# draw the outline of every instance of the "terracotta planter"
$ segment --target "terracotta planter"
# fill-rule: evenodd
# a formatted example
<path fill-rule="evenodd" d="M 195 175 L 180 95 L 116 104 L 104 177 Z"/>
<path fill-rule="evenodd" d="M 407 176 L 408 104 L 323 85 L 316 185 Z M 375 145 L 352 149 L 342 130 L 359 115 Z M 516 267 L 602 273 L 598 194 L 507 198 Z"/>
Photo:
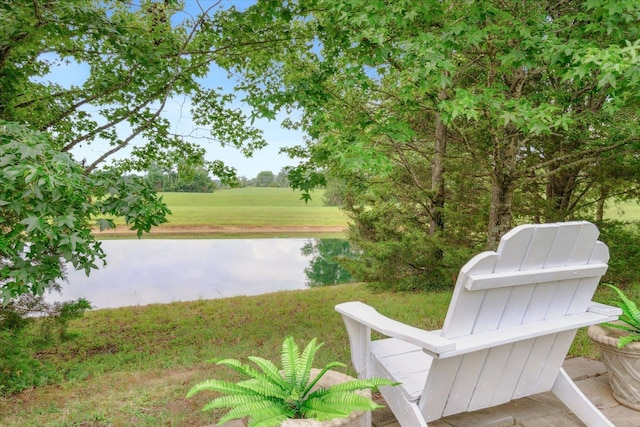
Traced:
<path fill-rule="evenodd" d="M 281 424 L 281 427 L 357 427 L 361 426 L 361 420 L 365 419 L 370 416 L 370 412 L 362 412 L 358 411 L 353 413 L 347 418 L 338 418 L 321 422 L 310 419 L 293 419 L 287 420 Z M 312 390 L 322 387 L 326 388 L 332 385 L 355 379 L 343 373 L 329 370 L 324 375 Z M 371 394 L 370 390 L 360 390 L 355 393 L 357 393 L 371 398 Z M 312 367 L 311 374 L 311 379 L 316 377 L 320 370 Z"/>
<path fill-rule="evenodd" d="M 623 405 L 636 410 L 640 411 L 640 342 L 631 343 L 620 349 L 617 347 L 619 338 L 624 332 L 617 329 L 599 325 L 593 325 L 588 328 L 588 334 L 591 339 L 597 343 L 600 349 L 602 360 L 608 372 L 610 384 L 612 388 L 613 395 L 616 400 Z"/>

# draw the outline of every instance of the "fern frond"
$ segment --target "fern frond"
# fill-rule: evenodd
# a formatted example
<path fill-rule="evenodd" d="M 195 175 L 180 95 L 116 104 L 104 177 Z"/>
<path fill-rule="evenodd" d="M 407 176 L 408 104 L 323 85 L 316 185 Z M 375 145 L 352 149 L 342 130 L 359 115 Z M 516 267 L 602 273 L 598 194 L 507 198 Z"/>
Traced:
<path fill-rule="evenodd" d="M 637 332 L 633 328 L 625 324 L 621 324 L 615 323 L 606 322 L 602 325 L 615 329 L 617 329 L 622 330 L 626 332 Z"/>
<path fill-rule="evenodd" d="M 288 410 L 286 411 L 274 408 L 265 408 L 262 410 L 257 411 L 249 417 L 248 427 L 278 427 L 286 420 L 294 417 L 293 411 Z"/>
<path fill-rule="evenodd" d="M 349 416 L 353 411 L 370 411 L 382 407 L 367 397 L 352 393 L 344 392 L 346 393 L 335 393 L 319 398 L 312 398 L 305 401 L 300 410 L 305 418 L 315 418 L 319 420 L 326 420 L 334 418 L 341 418 Z"/>
<path fill-rule="evenodd" d="M 326 372 L 335 367 L 346 367 L 346 365 L 340 362 L 330 362 L 320 371 L 313 381 L 311 381 L 303 391 L 301 396 L 306 396 L 315 385 L 326 373 Z"/>
<path fill-rule="evenodd" d="M 323 343 L 316 345 L 316 338 L 313 338 L 306 346 L 297 362 L 296 371 L 296 383 L 298 387 L 302 387 L 304 385 L 308 383 L 312 366 L 315 356 L 315 354 L 320 347 L 322 347 Z"/>
<path fill-rule="evenodd" d="M 640 332 L 640 317 L 635 318 L 630 315 L 623 313 L 619 318 L 619 320 L 629 325 L 632 330 L 636 332 Z M 633 310 L 633 308 L 628 308 L 629 310 Z"/>
<path fill-rule="evenodd" d="M 626 295 L 618 288 L 612 285 L 606 284 L 606 285 L 614 290 L 618 294 L 619 300 L 615 302 L 618 307 L 622 309 L 623 313 L 620 317 L 620 320 L 624 322 L 634 329 L 634 332 L 640 332 L 640 310 L 633 301 L 626 297 Z"/>
<path fill-rule="evenodd" d="M 301 409 L 302 418 L 309 419 L 315 419 L 319 421 L 324 421 L 339 418 L 344 418 L 349 417 L 350 413 L 340 410 L 341 408 L 337 410 L 332 407 L 328 407 L 322 404 L 315 404 L 314 407 Z"/>
<path fill-rule="evenodd" d="M 341 392 L 337 393 L 332 393 L 321 398 L 321 401 L 328 405 L 343 405 L 349 413 L 355 410 L 371 410 L 384 407 L 378 404 L 369 397 L 368 396 L 350 392 Z"/>
<path fill-rule="evenodd" d="M 640 334 L 635 334 L 633 335 L 629 335 L 620 337 L 618 343 L 618 348 L 622 348 L 628 344 L 632 342 L 636 342 L 640 341 Z"/>
<path fill-rule="evenodd" d="M 225 394 L 212 400 L 204 406 L 203 410 L 222 408 L 231 409 L 218 422 L 222 423 L 234 419 L 247 418 L 250 427 L 278 427 L 285 419 L 304 417 L 322 420 L 346 417 L 354 411 L 368 411 L 381 407 L 369 398 L 355 393 L 356 390 L 369 389 L 384 385 L 398 385 L 389 380 L 380 378 L 352 380 L 326 388 L 320 388 L 311 394 L 311 390 L 328 371 L 335 367 L 346 367 L 342 362 L 330 362 L 311 380 L 312 365 L 317 351 L 323 344 L 317 344 L 315 337 L 308 343 L 301 355 L 299 348 L 291 336 L 285 338 L 282 347 L 282 370 L 270 361 L 256 356 L 248 357 L 259 369 L 242 363 L 236 359 L 217 359 L 213 361 L 217 364 L 227 366 L 249 378 L 236 383 L 212 379 L 196 385 L 187 393 L 188 398 L 201 391 L 213 391 Z"/>
<path fill-rule="evenodd" d="M 396 386 L 400 384 L 387 379 L 381 378 L 371 378 L 369 379 L 356 379 L 344 382 L 330 386 L 327 390 L 329 393 L 340 392 L 347 392 L 366 389 L 372 389 L 379 386 Z"/>
<path fill-rule="evenodd" d="M 287 336 L 284 341 L 282 346 L 281 361 L 285 380 L 294 388 L 296 384 L 296 372 L 297 362 L 299 358 L 299 350 L 297 345 L 291 336 Z"/>
<path fill-rule="evenodd" d="M 282 389 L 287 389 L 288 385 L 284 378 L 279 369 L 275 364 L 268 360 L 260 357 L 250 356 L 247 358 L 260 367 L 264 373 L 266 378 L 271 382 L 279 385 Z"/>
<path fill-rule="evenodd" d="M 214 391 L 228 394 L 245 395 L 250 395 L 255 393 L 251 390 L 246 388 L 239 384 L 213 379 L 209 379 L 194 386 L 189 390 L 187 394 L 187 398 L 188 398 L 201 391 Z"/>
<path fill-rule="evenodd" d="M 237 384 L 247 389 L 252 390 L 255 394 L 270 398 L 284 400 L 288 400 L 291 393 L 290 389 L 284 389 L 277 384 L 272 383 L 266 379 L 256 380 L 255 378 L 250 380 L 242 381 Z"/>
<path fill-rule="evenodd" d="M 213 409 L 226 408 L 233 408 L 249 404 L 253 404 L 257 402 L 261 402 L 265 401 L 265 398 L 261 396 L 251 395 L 225 395 L 212 400 L 203 406 L 202 411 L 208 411 Z"/>
<path fill-rule="evenodd" d="M 216 362 L 216 364 L 225 366 L 229 367 L 238 372 L 251 378 L 259 379 L 264 377 L 263 373 L 252 367 L 243 363 L 236 359 L 221 359 Z"/>
<path fill-rule="evenodd" d="M 263 401 L 259 402 L 253 402 L 235 407 L 220 419 L 219 424 L 230 420 L 248 417 L 257 421 L 265 419 L 272 419 L 276 417 L 285 417 L 282 419 L 286 419 L 288 415 L 287 409 L 285 406 L 277 405 L 270 401 Z"/>

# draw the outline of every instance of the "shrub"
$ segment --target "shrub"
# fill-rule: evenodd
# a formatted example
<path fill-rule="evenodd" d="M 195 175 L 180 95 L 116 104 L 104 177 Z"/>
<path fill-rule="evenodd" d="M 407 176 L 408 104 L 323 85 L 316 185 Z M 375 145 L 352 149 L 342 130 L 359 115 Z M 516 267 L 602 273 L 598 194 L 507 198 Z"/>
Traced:
<path fill-rule="evenodd" d="M 89 301 L 82 299 L 61 303 L 50 304 L 44 301 L 42 297 L 37 297 L 30 294 L 25 294 L 6 305 L 0 307 L 0 395 L 12 394 L 28 388 L 42 385 L 60 380 L 60 374 L 51 366 L 38 360 L 34 356 L 37 351 L 51 346 L 56 343 L 71 338 L 67 331 L 68 322 L 73 319 L 81 317 L 86 310 L 91 308 Z"/>
<path fill-rule="evenodd" d="M 604 282 L 614 283 L 619 286 L 624 287 L 636 282 L 640 276 L 640 222 L 608 221 L 604 221 L 597 223 L 601 233 L 600 240 L 608 245 L 610 252 L 609 268 L 603 279 Z"/>

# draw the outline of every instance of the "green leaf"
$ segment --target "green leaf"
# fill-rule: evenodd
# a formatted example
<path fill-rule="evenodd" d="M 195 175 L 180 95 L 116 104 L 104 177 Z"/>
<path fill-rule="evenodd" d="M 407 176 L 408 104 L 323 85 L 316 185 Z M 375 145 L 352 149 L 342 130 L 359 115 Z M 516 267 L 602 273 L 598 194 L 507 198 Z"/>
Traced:
<path fill-rule="evenodd" d="M 625 324 L 606 323 L 607 326 L 628 332 L 628 335 L 620 337 L 618 343 L 618 347 L 622 348 L 629 343 L 640 340 L 640 311 L 635 303 L 631 300 L 618 288 L 612 285 L 604 284 L 614 290 L 618 296 L 618 300 L 614 302 L 622 310 L 622 314 L 618 319 Z"/>
<path fill-rule="evenodd" d="M 285 380 L 276 365 L 270 361 L 256 356 L 249 356 L 248 359 L 258 365 L 262 370 L 269 381 L 280 386 L 282 389 L 286 389 L 289 385 Z"/>
<path fill-rule="evenodd" d="M 209 379 L 194 386 L 189 390 L 187 394 L 187 398 L 191 397 L 195 394 L 202 391 L 214 391 L 236 395 L 255 395 L 252 390 L 246 388 L 230 382 L 213 379 Z"/>
<path fill-rule="evenodd" d="M 299 348 L 291 336 L 287 336 L 282 345 L 281 360 L 284 378 L 293 390 L 297 385 L 297 370 L 299 355 Z"/>
<path fill-rule="evenodd" d="M 294 413 L 283 405 L 266 400 L 254 402 L 248 402 L 244 404 L 234 405 L 232 409 L 223 417 L 218 421 L 221 423 L 234 419 L 240 419 L 248 416 L 256 425 L 269 425 L 278 426 L 285 420 L 292 416 Z M 250 420 L 250 425 L 252 425 Z"/>
<path fill-rule="evenodd" d="M 30 233 L 34 231 L 35 230 L 40 230 L 41 232 L 43 225 L 42 221 L 39 217 L 33 216 L 28 216 L 28 217 L 18 222 L 21 224 L 27 225 L 26 232 Z"/>
<path fill-rule="evenodd" d="M 43 152 L 43 145 L 28 145 L 24 144 L 20 146 L 18 152 L 20 153 L 23 161 L 27 159 L 34 158 L 39 155 Z"/>
<path fill-rule="evenodd" d="M 282 369 L 290 374 L 283 377 L 273 363 L 260 357 L 250 356 L 249 359 L 258 365 L 264 372 L 261 373 L 248 367 L 235 359 L 215 359 L 214 363 L 226 365 L 250 377 L 250 379 L 234 383 L 212 379 L 195 385 L 187 394 L 188 398 L 201 391 L 213 391 L 226 394 L 211 401 L 204 406 L 203 410 L 222 408 L 232 408 L 220 421 L 221 423 L 233 419 L 249 417 L 249 425 L 264 426 L 276 426 L 286 418 L 297 418 L 305 414 L 315 417 L 324 417 L 331 413 L 331 418 L 346 416 L 355 410 L 369 410 L 380 407 L 367 397 L 356 394 L 354 390 L 369 389 L 379 385 L 395 385 L 389 381 L 382 379 L 352 380 L 340 385 L 327 388 L 320 388 L 307 396 L 308 392 L 325 373 L 332 367 L 345 365 L 338 362 L 329 362 L 314 381 L 308 381 L 312 361 L 316 351 L 322 346 L 316 344 L 315 338 L 308 343 L 301 355 L 293 337 L 287 336 L 282 345 L 281 359 L 283 364 L 290 367 Z"/>
<path fill-rule="evenodd" d="M 111 219 L 107 219 L 101 218 L 96 221 L 97 225 L 98 224 L 100 231 L 103 231 L 107 229 L 111 229 L 115 228 L 115 224 L 113 220 Z"/>
<path fill-rule="evenodd" d="M 73 228 L 75 224 L 76 218 L 72 215 L 66 215 L 59 217 L 56 220 L 56 225 L 61 226 L 65 225 L 70 228 Z"/>

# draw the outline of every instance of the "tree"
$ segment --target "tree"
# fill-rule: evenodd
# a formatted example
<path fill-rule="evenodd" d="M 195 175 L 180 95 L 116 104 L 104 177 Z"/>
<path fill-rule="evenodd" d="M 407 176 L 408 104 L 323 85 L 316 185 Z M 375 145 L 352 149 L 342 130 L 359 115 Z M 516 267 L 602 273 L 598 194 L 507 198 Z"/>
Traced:
<path fill-rule="evenodd" d="M 256 183 L 254 184 L 258 187 L 268 187 L 272 185 L 274 183 L 275 179 L 273 172 L 269 171 L 263 171 L 259 172 L 256 178 Z"/>
<path fill-rule="evenodd" d="M 170 99 L 179 96 L 189 96 L 194 122 L 212 129 L 210 139 L 235 146 L 247 154 L 264 145 L 260 132 L 246 124 L 247 118 L 238 110 L 228 106 L 234 96 L 206 87 L 203 81 L 213 63 L 225 56 L 226 52 L 212 21 L 214 7 L 181 14 L 182 3 L 172 0 L 157 1 L 145 0 L 136 5 L 115 0 L 35 1 L 29 2 L 3 2 L 0 6 L 0 82 L 1 194 L 0 287 L 4 301 L 26 292 L 41 294 L 49 283 L 64 276 L 60 258 L 88 272 L 105 256 L 90 231 L 97 218 L 100 229 L 114 226 L 104 215 L 121 215 L 140 234 L 165 221 L 168 210 L 145 181 L 135 177 L 133 173 L 144 171 L 152 164 L 173 168 L 176 157 L 191 167 L 201 166 L 228 182 L 234 179 L 234 170 L 218 161 L 204 161 L 204 148 L 171 131 L 169 122 L 163 113 Z M 99 154 L 93 159 L 74 159 L 77 149 L 90 146 Z M 79 79 L 71 82 L 54 78 L 63 74 L 65 67 L 73 67 Z"/>
<path fill-rule="evenodd" d="M 393 281 L 414 287 L 436 274 L 436 282 L 448 279 L 448 269 L 434 273 L 434 266 L 446 267 L 457 261 L 456 250 L 494 248 L 501 236 L 517 222 L 525 220 L 553 221 L 593 216 L 597 205 L 612 197 L 637 197 L 639 188 L 632 168 L 622 167 L 635 163 L 639 126 L 637 118 L 639 69 L 640 29 L 635 23 L 640 7 L 635 1 L 591 0 L 583 2 L 453 1 L 320 1 L 260 2 L 244 11 L 227 10 L 218 16 L 223 36 L 255 43 L 260 36 L 279 34 L 278 41 L 257 52 L 238 52 L 221 64 L 245 77 L 240 88 L 248 92 L 247 102 L 254 106 L 256 114 L 273 115 L 282 108 L 299 108 L 303 113 L 299 122 L 287 124 L 304 128 L 311 136 L 306 146 L 290 148 L 289 154 L 309 159 L 290 173 L 291 184 L 305 191 L 324 182 L 320 169 L 346 183 L 345 206 L 354 221 L 350 236 L 364 251 L 362 277 L 378 280 L 393 274 Z"/>
<path fill-rule="evenodd" d="M 276 176 L 274 180 L 274 183 L 279 187 L 289 187 L 288 171 L 288 167 L 283 167 L 280 171 Z"/>
<path fill-rule="evenodd" d="M 214 191 L 215 185 L 208 172 L 204 167 L 197 166 L 179 167 L 182 165 L 178 160 L 178 166 L 176 170 L 172 170 L 153 164 L 149 167 L 146 178 L 155 191 L 164 192 L 196 192 L 205 193 Z"/>
<path fill-rule="evenodd" d="M 105 215 L 124 216 L 127 223 L 141 235 L 155 225 L 165 222 L 168 209 L 141 177 L 116 175 L 112 170 L 98 171 L 89 174 L 67 154 L 53 149 L 50 137 L 46 134 L 32 130 L 24 125 L 0 121 L 0 157 L 2 164 L 0 171 L 0 231 L 3 237 L 0 241 L 0 296 L 5 303 L 24 293 L 40 295 L 64 273 L 63 260 L 88 273 L 106 256 L 90 231 L 97 220 L 101 229 L 113 227 L 113 220 L 103 218 Z"/>

